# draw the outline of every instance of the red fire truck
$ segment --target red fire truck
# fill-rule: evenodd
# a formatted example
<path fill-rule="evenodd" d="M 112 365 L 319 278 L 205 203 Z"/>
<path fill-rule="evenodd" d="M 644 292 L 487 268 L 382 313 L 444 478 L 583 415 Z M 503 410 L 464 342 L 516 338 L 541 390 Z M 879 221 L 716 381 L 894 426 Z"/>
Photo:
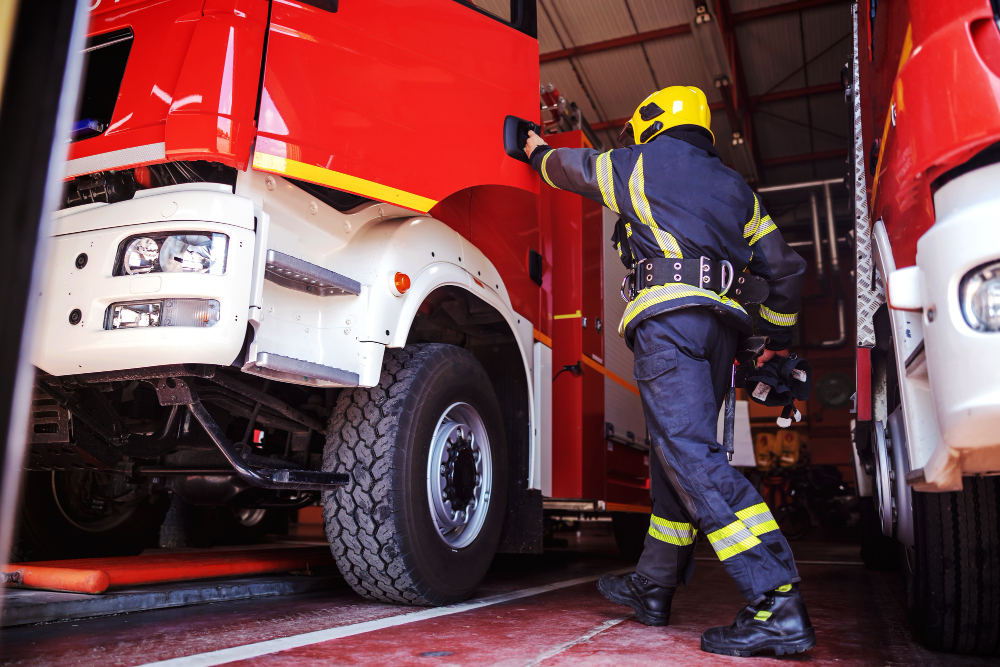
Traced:
<path fill-rule="evenodd" d="M 21 557 L 135 553 L 155 536 L 171 497 L 193 505 L 228 507 L 241 528 L 251 531 L 265 513 L 322 501 L 329 540 L 342 574 L 361 595 L 388 601 L 441 605 L 465 598 L 481 579 L 495 552 L 540 552 L 544 510 L 614 514 L 623 541 L 640 539 L 648 522 L 627 520 L 649 510 L 646 431 L 626 347 L 615 333 L 623 305 L 616 296 L 624 269 L 608 251 L 611 223 L 599 206 L 574 195 L 541 189 L 535 172 L 505 152 L 502 137 L 507 115 L 540 122 L 535 0 L 480 2 L 449 0 L 94 0 L 81 105 L 66 168 L 65 202 L 52 223 L 51 259 L 44 271 L 29 472 L 18 547 Z M 553 143 L 578 146 L 594 142 L 585 125 L 555 101 L 546 110 Z"/>
<path fill-rule="evenodd" d="M 972 653 L 994 651 L 1000 618 L 1000 523 L 997 519 L 1000 464 L 1000 338 L 1000 236 L 996 224 L 1000 210 L 1000 40 L 998 3 L 982 0 L 883 2 L 868 0 L 856 6 L 853 75 L 846 81 L 853 98 L 855 136 L 853 149 L 857 251 L 857 425 L 855 431 L 860 490 L 873 498 L 884 539 L 869 540 L 863 552 L 869 562 L 885 561 L 886 552 L 899 549 L 907 583 L 908 605 L 920 638 L 933 648 Z"/>

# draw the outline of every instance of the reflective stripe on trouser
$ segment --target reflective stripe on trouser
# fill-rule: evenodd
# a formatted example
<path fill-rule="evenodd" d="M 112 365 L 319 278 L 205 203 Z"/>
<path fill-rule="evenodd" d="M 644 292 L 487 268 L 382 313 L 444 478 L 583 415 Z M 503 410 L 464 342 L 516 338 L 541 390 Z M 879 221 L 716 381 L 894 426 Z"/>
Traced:
<path fill-rule="evenodd" d="M 765 503 L 762 502 L 734 513 L 738 517 L 736 521 L 718 530 L 706 534 L 720 560 L 724 560 L 749 549 L 761 543 L 757 537 L 767 532 L 780 530 L 777 524 Z"/>
<path fill-rule="evenodd" d="M 656 516 L 655 513 L 651 516 L 650 527 L 648 533 L 654 538 L 667 543 L 683 546 L 693 544 L 697 530 L 688 522 L 682 522 L 672 521 Z"/>
<path fill-rule="evenodd" d="M 689 515 L 670 482 L 658 456 L 650 452 L 650 486 L 653 505 L 653 512 L 650 521 L 650 528 L 645 537 L 644 548 L 636 569 L 639 574 L 662 586 L 673 587 L 689 581 L 693 572 L 695 541 L 697 531 L 690 522 Z M 662 516 L 662 521 L 677 525 L 687 526 L 690 531 L 690 540 L 684 539 L 677 542 L 661 539 L 666 533 L 660 532 L 660 521 Z"/>
<path fill-rule="evenodd" d="M 717 417 L 731 374 L 731 366 L 735 353 L 737 334 L 706 308 L 696 307 L 662 313 L 639 322 L 635 335 L 635 370 L 655 457 L 651 451 L 651 488 L 656 516 L 693 524 L 709 538 L 724 567 L 750 602 L 769 591 L 799 579 L 791 551 L 760 496 L 749 481 L 729 464 L 723 449 L 712 452 L 709 445 L 717 446 Z M 689 579 L 693 558 L 693 545 L 674 545 L 646 536 L 646 548 L 637 570 L 660 585 L 676 585 Z M 668 564 L 660 571 L 652 564 L 654 557 Z M 654 471 L 653 458 L 664 471 Z"/>

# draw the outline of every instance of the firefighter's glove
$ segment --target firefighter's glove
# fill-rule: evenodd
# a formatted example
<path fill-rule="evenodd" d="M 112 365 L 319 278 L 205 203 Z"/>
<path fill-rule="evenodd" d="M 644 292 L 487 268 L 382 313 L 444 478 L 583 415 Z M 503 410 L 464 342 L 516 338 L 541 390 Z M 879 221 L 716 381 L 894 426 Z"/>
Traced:
<path fill-rule="evenodd" d="M 793 417 L 798 422 L 802 416 L 794 407 L 794 400 L 806 400 L 811 390 L 812 378 L 811 368 L 807 361 L 794 355 L 787 357 L 773 357 L 758 368 L 752 368 L 744 380 L 744 386 L 751 399 L 766 406 L 781 406 L 785 407 L 777 424 L 783 428 L 790 425 Z"/>

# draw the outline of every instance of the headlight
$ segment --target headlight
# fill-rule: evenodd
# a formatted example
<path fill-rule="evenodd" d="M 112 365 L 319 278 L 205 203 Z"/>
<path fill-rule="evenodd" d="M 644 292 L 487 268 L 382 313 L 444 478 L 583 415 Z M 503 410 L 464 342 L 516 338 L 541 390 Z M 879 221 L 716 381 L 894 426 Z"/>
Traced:
<path fill-rule="evenodd" d="M 1000 331 L 1000 261 L 977 268 L 967 274 L 963 279 L 960 286 L 960 300 L 964 317 L 971 328 L 977 331 L 988 332 Z"/>
<path fill-rule="evenodd" d="M 198 327 L 211 327 L 220 320 L 220 304 L 217 300 L 195 299 L 162 299 L 156 300 L 112 304 L 107 311 L 104 328 L 110 330 L 167 326 Z"/>
<path fill-rule="evenodd" d="M 123 266 L 124 272 L 128 274 L 143 274 L 153 271 L 158 263 L 159 247 L 155 240 L 147 237 L 141 237 L 129 241 L 125 251 Z"/>
<path fill-rule="evenodd" d="M 228 235 L 217 233 L 177 233 L 169 235 L 154 235 L 133 237 L 123 242 L 120 249 L 119 259 L 113 275 L 130 275 L 160 272 L 194 273 L 220 275 L 225 272 L 228 241 Z"/>

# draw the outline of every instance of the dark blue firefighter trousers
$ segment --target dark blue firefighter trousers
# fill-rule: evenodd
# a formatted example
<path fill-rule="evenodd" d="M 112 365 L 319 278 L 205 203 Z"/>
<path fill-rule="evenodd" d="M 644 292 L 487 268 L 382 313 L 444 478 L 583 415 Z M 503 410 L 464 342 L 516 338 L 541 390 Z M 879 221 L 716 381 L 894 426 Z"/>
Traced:
<path fill-rule="evenodd" d="M 634 375 L 639 387 L 652 446 L 650 455 L 653 508 L 649 530 L 637 571 L 648 579 L 669 588 L 689 581 L 693 568 L 694 543 L 699 531 L 709 542 L 747 600 L 753 602 L 768 591 L 799 580 L 792 552 L 765 503 L 751 483 L 731 465 L 717 440 L 718 415 L 730 382 L 738 335 L 706 308 L 692 307 L 659 314 L 640 323 L 634 335 Z"/>

